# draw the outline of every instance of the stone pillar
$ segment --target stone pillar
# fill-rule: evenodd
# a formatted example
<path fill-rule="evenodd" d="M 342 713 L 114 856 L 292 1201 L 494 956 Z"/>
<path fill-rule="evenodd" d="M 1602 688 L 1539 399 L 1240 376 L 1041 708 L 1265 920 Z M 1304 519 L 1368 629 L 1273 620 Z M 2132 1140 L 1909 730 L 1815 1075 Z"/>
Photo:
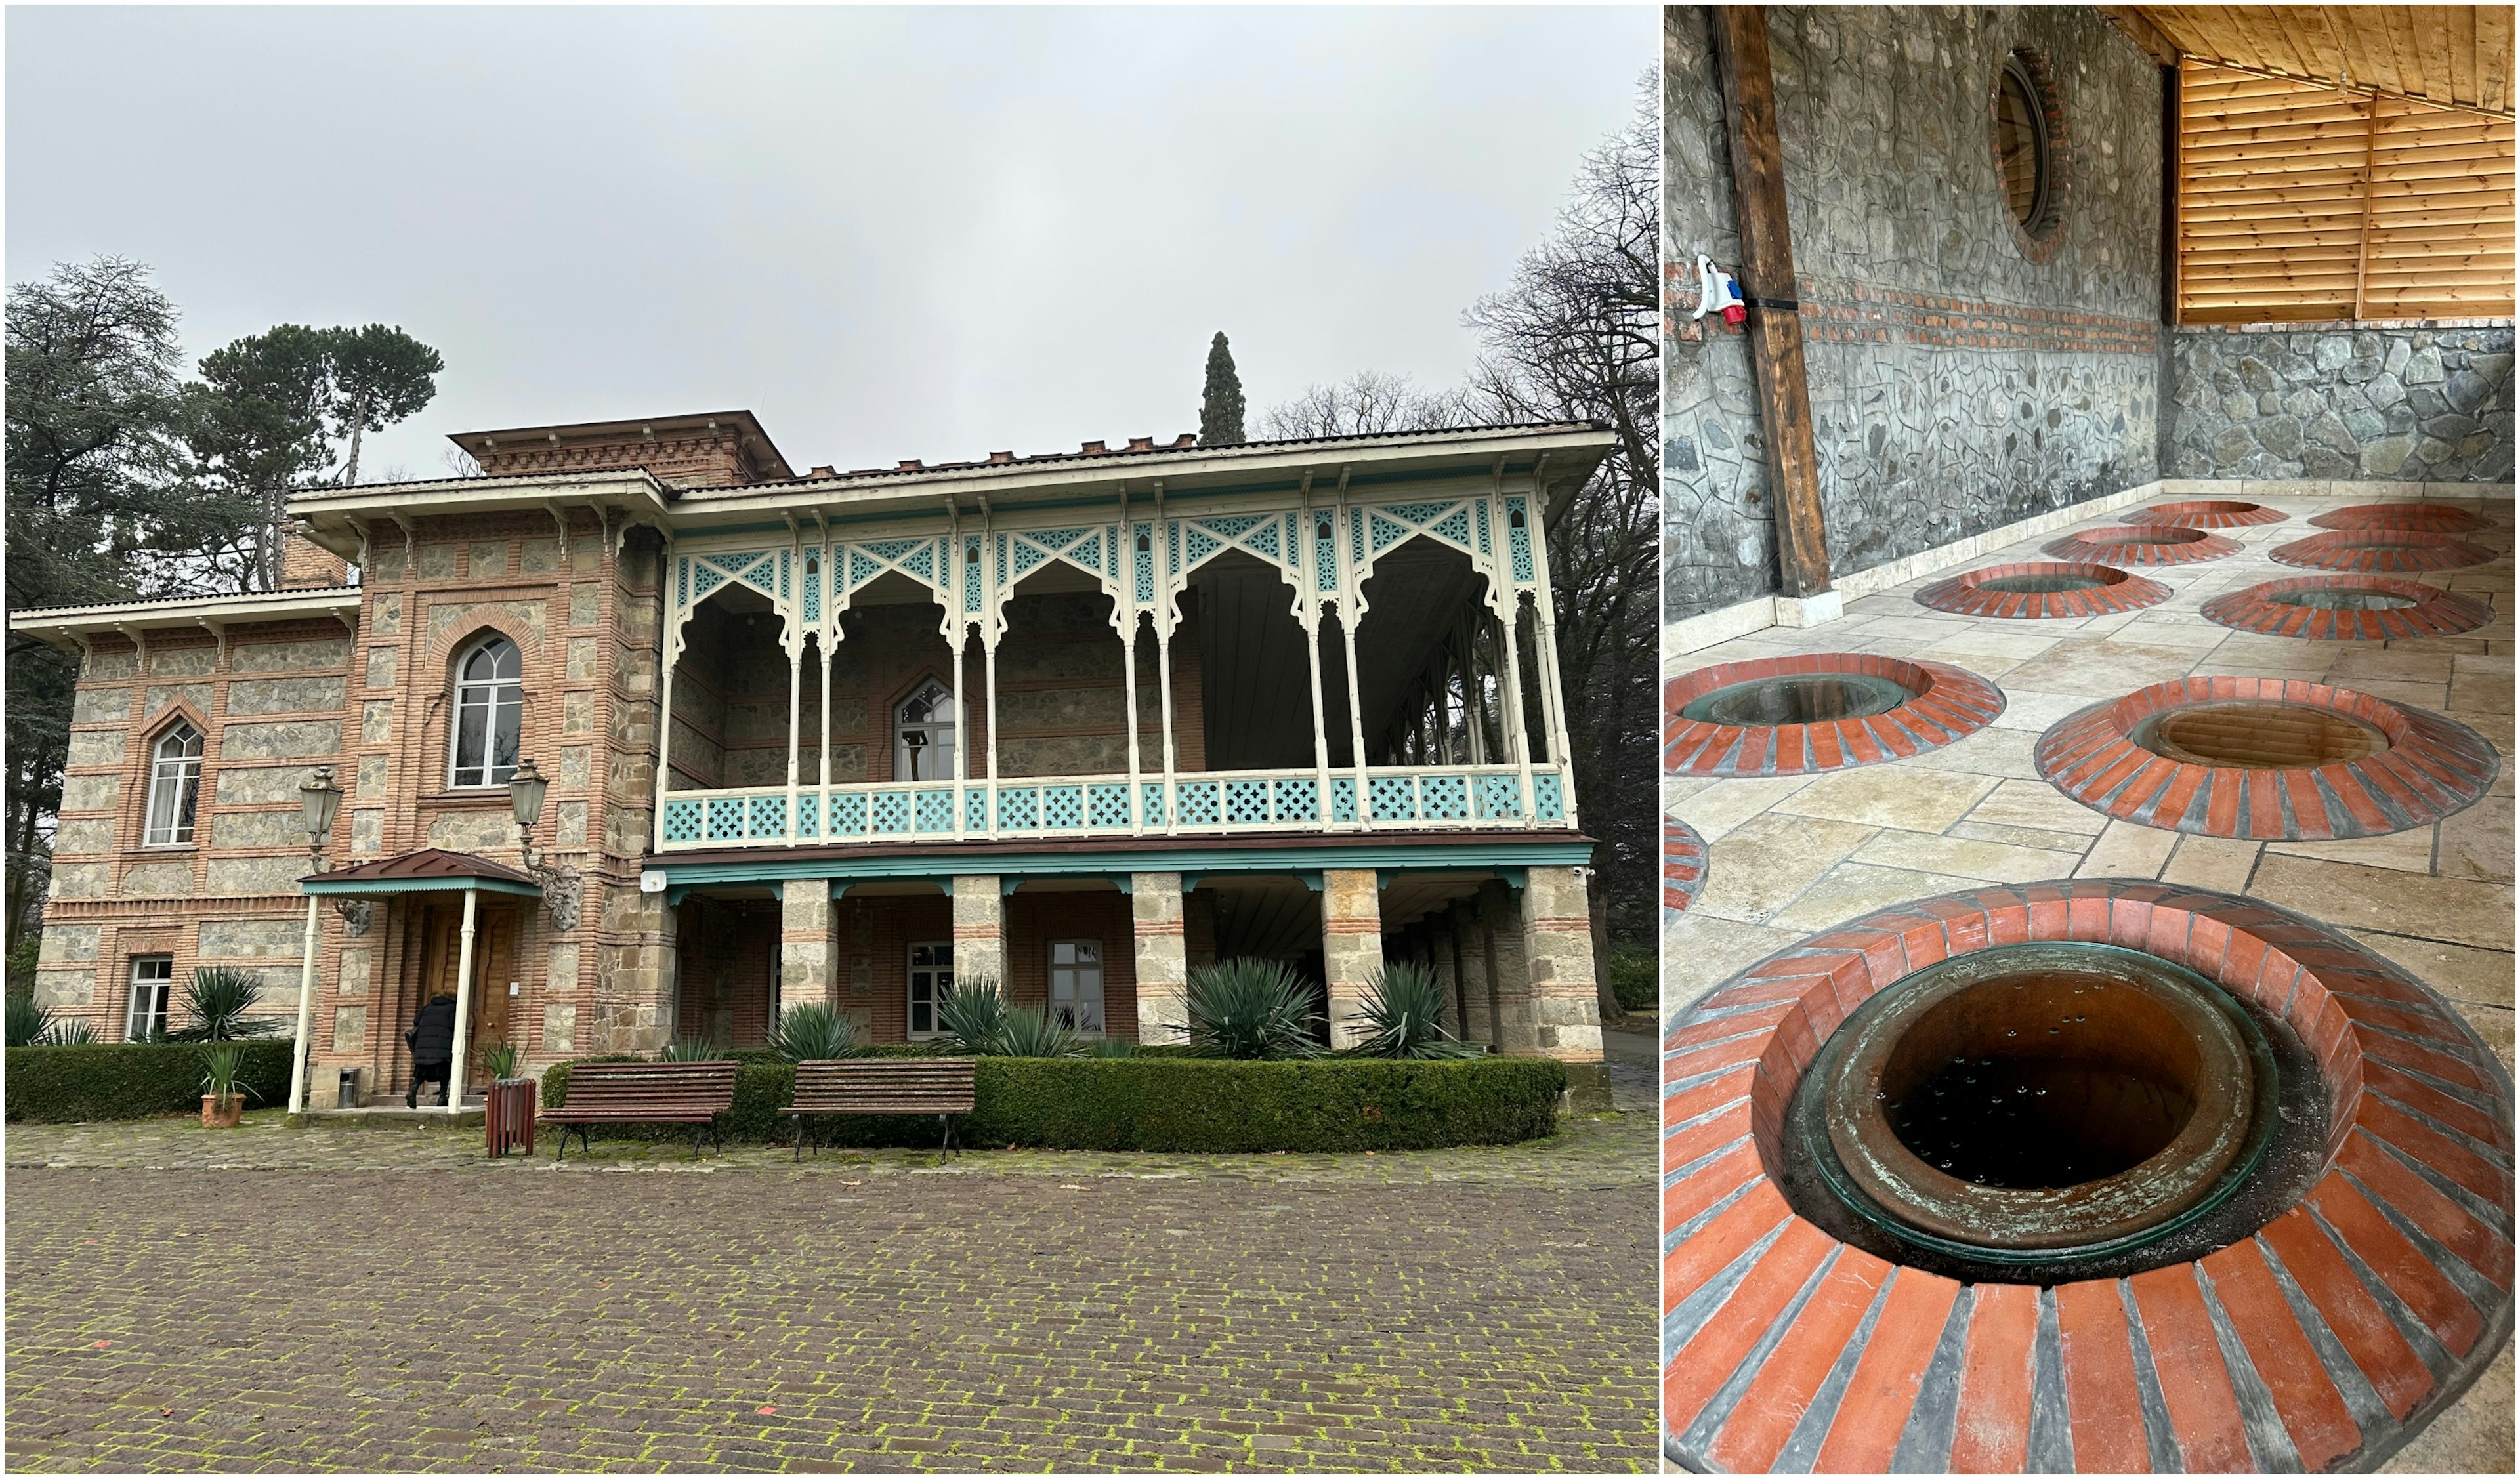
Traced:
<path fill-rule="evenodd" d="M 1323 913 L 1324 960 L 1328 990 L 1330 1046 L 1335 1049 L 1352 1048 L 1362 1037 L 1358 1012 L 1371 980 L 1383 964 L 1377 875 L 1372 870 L 1326 870 L 1323 874 Z"/>
<path fill-rule="evenodd" d="M 1595 969 L 1594 938 L 1585 878 L 1573 868 L 1534 867 L 1529 872 L 1522 902 L 1527 981 L 1527 1003 L 1535 1051 L 1567 1064 L 1574 1108 L 1607 1108 L 1608 1098 Z"/>
<path fill-rule="evenodd" d="M 834 913 L 827 879 L 789 879 L 783 884 L 780 987 L 782 1008 L 807 1002 L 838 1007 L 834 963 L 835 945 Z"/>
<path fill-rule="evenodd" d="M 1187 1022 L 1184 999 L 1188 965 L 1185 908 L 1179 873 L 1138 873 L 1131 879 L 1138 1041 L 1148 1044 L 1174 1044 L 1188 1041 L 1182 1030 Z"/>
<path fill-rule="evenodd" d="M 999 874 L 956 875 L 951 879 L 955 977 L 958 982 L 984 976 L 996 981 L 1002 994 L 1011 993 L 1011 983 L 1007 980 L 1003 899 Z"/>

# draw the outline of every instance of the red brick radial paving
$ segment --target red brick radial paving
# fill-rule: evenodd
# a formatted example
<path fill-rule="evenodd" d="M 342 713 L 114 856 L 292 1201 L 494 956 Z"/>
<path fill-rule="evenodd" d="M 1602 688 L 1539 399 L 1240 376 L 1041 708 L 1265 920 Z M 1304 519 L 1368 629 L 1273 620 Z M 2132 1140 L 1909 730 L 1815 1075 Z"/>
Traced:
<path fill-rule="evenodd" d="M 2409 572 L 2457 568 L 2489 562 L 2497 557 L 2492 550 L 2450 534 L 2396 528 L 2337 529 L 2281 545 L 2270 552 L 2275 562 L 2298 566 L 2355 572 Z"/>
<path fill-rule="evenodd" d="M 2278 510 L 2248 502 L 2208 500 L 2162 503 L 2149 506 L 2128 516 L 2125 522 L 2135 525 L 2163 525 L 2207 529 L 2260 525 L 2283 521 L 2289 516 Z"/>
<path fill-rule="evenodd" d="M 1961 614 L 2011 619 L 2085 617 L 2152 606 L 2168 599 L 2172 592 L 2163 584 L 2105 565 L 2072 561 L 2027 561 L 2006 563 L 1971 571 L 1919 589 L 1914 599 L 1929 608 Z M 2109 582 L 2102 586 L 2051 592 L 2023 592 L 1987 589 L 1984 583 L 2012 576 L 2068 575 L 2097 578 Z"/>
<path fill-rule="evenodd" d="M 2063 536 L 2043 547 L 2045 553 L 2062 560 L 2094 561 L 2113 565 L 2139 564 L 2166 565 L 2203 561 L 2238 553 L 2242 546 L 2227 537 L 2202 530 L 2159 525 L 2124 525 L 2087 529 Z"/>
<path fill-rule="evenodd" d="M 1663 906 L 1667 919 L 1687 910 L 1702 886 L 1706 875 L 1707 852 L 1703 839 L 1692 828 L 1675 816 L 1666 815 L 1663 820 Z"/>
<path fill-rule="evenodd" d="M 2309 520 L 2315 526 L 2329 529 L 2365 529 L 2369 528 L 2413 529 L 2444 533 L 2465 533 L 2488 527 L 2488 521 L 2469 510 L 2453 505 L 2415 503 L 2382 503 L 2351 506 L 2323 513 Z"/>
<path fill-rule="evenodd" d="M 2002 712 L 2005 700 L 1994 685 L 1964 670 L 1938 662 L 1901 660 L 1868 653 L 1822 653 L 1711 665 L 1667 681 L 1664 695 L 1664 768 L 1666 775 L 1730 777 L 1797 774 L 1843 769 L 1907 757 L 1942 747 L 1985 727 Z M 1688 703 L 1718 689 L 1762 678 L 1856 672 L 1896 682 L 1915 696 L 1883 714 L 1821 724 L 1769 727 L 1729 726 L 1681 717 Z"/>
<path fill-rule="evenodd" d="M 2511 1079 L 2455 1011 L 2412 976 L 2330 927 L 2245 897 L 2138 880 L 2085 880 L 1967 891 L 1905 904 L 1847 923 L 1760 963 L 1715 989 L 1664 1038 L 1664 1414 L 1666 1455 L 1695 1470 L 1941 1471 L 2317 1471 L 2370 1467 L 2460 1392 L 2498 1352 L 2513 1315 Z M 2193 969 L 2285 1020 L 2317 1052 L 2332 1097 L 2325 1170 L 2300 1202 L 2239 1243 L 2135 1276 L 2046 1286 L 1957 1282 L 1846 1246 L 1795 1212 L 1778 1183 L 1784 1108 L 1818 1048 L 1871 993 L 1951 955 L 2028 940 L 2091 940 L 2146 952 Z"/>
<path fill-rule="evenodd" d="M 2299 681 L 2222 676 L 2170 681 L 2082 709 L 2048 730 L 2033 750 L 2038 773 L 2074 800 L 2120 820 L 2192 834 L 2264 840 L 2318 840 L 2378 835 L 2427 825 L 2465 809 L 2486 793 L 2499 771 L 2499 756 L 2478 733 L 2446 717 L 2344 690 Z M 2360 759 L 2309 768 L 2254 769 L 2182 763 L 2137 745 L 2130 737 L 2146 718 L 2164 710 L 2204 702 L 2277 702 L 2328 708 L 2377 729 L 2390 740 L 2387 749 Z"/>
<path fill-rule="evenodd" d="M 2217 624 L 2244 631 L 2311 640 L 2353 641 L 2394 641 L 2458 634 L 2486 625 L 2494 618 L 2492 609 L 2482 604 L 2416 581 L 2379 576 L 2329 575 L 2291 578 L 2259 584 L 2216 598 L 2202 606 L 2201 615 Z M 2359 609 L 2320 608 L 2274 600 L 2285 593 L 2319 590 L 2374 591 L 2404 597 L 2416 605 L 2396 608 Z"/>

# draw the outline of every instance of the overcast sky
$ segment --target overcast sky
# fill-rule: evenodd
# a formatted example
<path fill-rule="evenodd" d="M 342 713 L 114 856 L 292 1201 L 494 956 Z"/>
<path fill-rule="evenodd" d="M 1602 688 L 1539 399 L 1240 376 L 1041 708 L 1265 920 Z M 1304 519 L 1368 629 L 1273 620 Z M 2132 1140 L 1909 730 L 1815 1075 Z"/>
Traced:
<path fill-rule="evenodd" d="M 793 467 L 937 461 L 1195 429 L 1207 339 L 1229 333 L 1253 410 L 1364 368 L 1405 372 L 1430 387 L 1458 381 L 1475 347 L 1460 317 L 1547 230 L 1582 152 L 1622 124 L 1655 57 L 1656 10 L 1619 9 L 172 9 L 11 7 L 7 14 L 6 269 L 13 284 L 101 252 L 141 259 L 179 307 L 191 356 L 276 323 L 393 323 L 439 349 L 447 364 L 434 404 L 368 446 L 363 472 L 440 476 L 447 431 L 742 407 L 755 410 Z"/>

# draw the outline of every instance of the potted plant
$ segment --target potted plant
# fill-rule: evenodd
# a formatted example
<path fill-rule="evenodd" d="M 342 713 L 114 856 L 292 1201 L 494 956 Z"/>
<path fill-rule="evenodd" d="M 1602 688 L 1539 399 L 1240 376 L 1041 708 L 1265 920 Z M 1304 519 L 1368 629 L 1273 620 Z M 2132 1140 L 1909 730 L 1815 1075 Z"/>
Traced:
<path fill-rule="evenodd" d="M 207 1091 L 202 1101 L 202 1123 L 207 1128 L 234 1128 L 240 1123 L 244 1095 L 252 1092 L 241 1082 L 246 1051 L 241 1044 L 220 1041 L 206 1048 L 203 1056 L 205 1068 L 204 1086 Z"/>
<path fill-rule="evenodd" d="M 518 1051 L 512 1043 L 500 1042 L 484 1050 L 484 1062 L 490 1078 L 495 1084 L 515 1081 L 519 1055 Z"/>

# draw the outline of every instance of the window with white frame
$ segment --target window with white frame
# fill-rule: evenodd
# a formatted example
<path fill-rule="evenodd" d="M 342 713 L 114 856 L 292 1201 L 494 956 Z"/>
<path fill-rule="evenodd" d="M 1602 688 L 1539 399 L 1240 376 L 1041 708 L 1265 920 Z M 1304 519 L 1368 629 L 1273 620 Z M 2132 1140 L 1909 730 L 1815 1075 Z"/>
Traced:
<path fill-rule="evenodd" d="M 490 637 L 464 652 L 457 665 L 450 784 L 456 788 L 505 785 L 516 770 L 520 742 L 522 696 L 520 652 L 514 643 L 503 637 Z"/>
<path fill-rule="evenodd" d="M 954 987 L 953 945 L 951 941 L 912 943 L 909 948 L 906 1023 L 908 1036 L 915 1040 L 932 1037 L 942 1031 L 939 1008 Z"/>
<path fill-rule="evenodd" d="M 1049 1011 L 1057 1023 L 1080 1034 L 1097 1035 L 1103 1032 L 1103 974 L 1102 943 L 1098 940 L 1064 940 L 1050 943 L 1049 989 Z"/>
<path fill-rule="evenodd" d="M 896 710 L 895 781 L 952 780 L 955 772 L 955 720 L 953 694 L 940 683 L 931 678 Z"/>
<path fill-rule="evenodd" d="M 126 1042 L 146 1042 L 160 1038 L 166 1033 L 173 968 L 173 957 L 164 955 L 131 957 L 130 989 L 126 1024 Z"/>
<path fill-rule="evenodd" d="M 201 732 L 181 720 L 168 729 L 153 748 L 149 798 L 143 845 L 156 846 L 186 845 L 193 843 L 203 742 Z"/>

